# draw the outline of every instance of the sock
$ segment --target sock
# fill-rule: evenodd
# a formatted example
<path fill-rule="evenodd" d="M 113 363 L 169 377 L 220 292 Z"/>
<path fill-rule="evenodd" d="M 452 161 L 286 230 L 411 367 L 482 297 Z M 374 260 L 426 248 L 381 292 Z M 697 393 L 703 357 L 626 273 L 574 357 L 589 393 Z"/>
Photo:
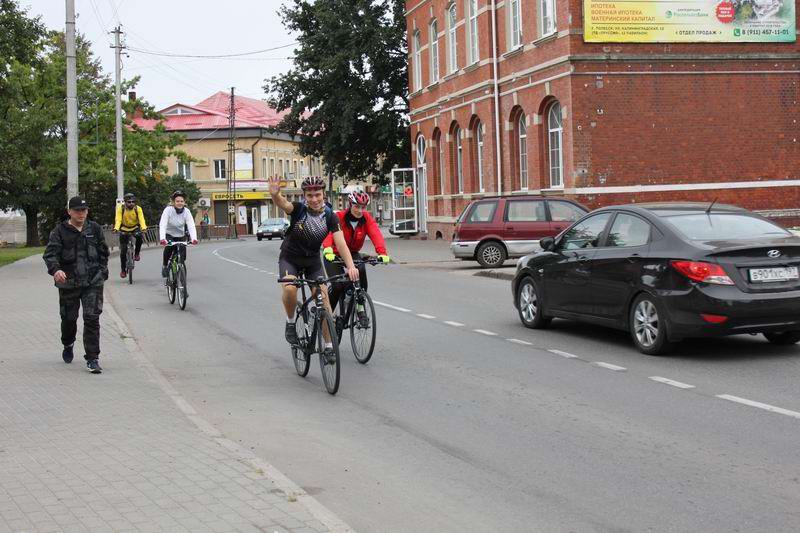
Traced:
<path fill-rule="evenodd" d="M 288 322 L 286 323 L 293 323 L 295 319 L 294 316 L 290 316 L 292 317 L 287 317 L 286 321 Z"/>
<path fill-rule="evenodd" d="M 333 344 L 329 342 L 325 342 L 324 348 L 327 349 L 331 349 L 333 348 Z"/>

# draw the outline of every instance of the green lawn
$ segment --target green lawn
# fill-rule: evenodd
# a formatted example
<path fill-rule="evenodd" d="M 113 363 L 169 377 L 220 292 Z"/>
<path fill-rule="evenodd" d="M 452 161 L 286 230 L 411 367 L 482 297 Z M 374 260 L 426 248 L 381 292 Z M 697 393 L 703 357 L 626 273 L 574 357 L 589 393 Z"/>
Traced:
<path fill-rule="evenodd" d="M 44 247 L 6 247 L 4 248 L 0 248 L 0 267 L 6 265 L 23 258 L 38 254 L 40 255 L 44 252 Z"/>

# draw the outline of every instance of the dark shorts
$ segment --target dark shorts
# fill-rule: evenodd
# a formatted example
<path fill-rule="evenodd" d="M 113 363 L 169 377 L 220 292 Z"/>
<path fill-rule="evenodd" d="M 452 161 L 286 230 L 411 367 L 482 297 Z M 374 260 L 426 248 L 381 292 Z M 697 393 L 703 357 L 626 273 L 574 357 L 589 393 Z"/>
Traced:
<path fill-rule="evenodd" d="M 308 279 L 315 279 L 319 277 L 325 277 L 325 271 L 319 256 L 306 257 L 289 254 L 282 252 L 279 257 L 279 277 L 295 276 L 296 277 L 302 276 Z"/>

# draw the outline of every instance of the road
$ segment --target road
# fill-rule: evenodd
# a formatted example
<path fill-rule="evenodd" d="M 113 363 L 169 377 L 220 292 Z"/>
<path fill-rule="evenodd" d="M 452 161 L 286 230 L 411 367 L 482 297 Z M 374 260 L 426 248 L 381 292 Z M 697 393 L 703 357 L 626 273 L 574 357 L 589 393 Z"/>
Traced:
<path fill-rule="evenodd" d="M 512 306 L 508 282 L 472 276 L 473 269 L 392 265 L 370 269 L 370 292 L 378 305 L 378 348 L 369 366 L 358 365 L 344 339 L 341 391 L 335 398 L 324 392 L 317 363 L 305 380 L 296 375 L 283 335 L 284 321 L 275 277 L 279 242 L 221 241 L 189 250 L 189 303 L 185 313 L 167 303 L 158 273 L 159 250 L 144 251 L 133 287 L 118 281 L 107 285 L 112 302 L 149 358 L 193 407 L 224 434 L 269 461 L 358 531 L 618 531 L 796 531 L 800 529 L 800 458 L 796 452 L 800 429 L 800 347 L 776 348 L 755 337 L 685 343 L 670 357 L 647 357 L 636 352 L 625 334 L 557 320 L 546 332 L 523 329 Z"/>

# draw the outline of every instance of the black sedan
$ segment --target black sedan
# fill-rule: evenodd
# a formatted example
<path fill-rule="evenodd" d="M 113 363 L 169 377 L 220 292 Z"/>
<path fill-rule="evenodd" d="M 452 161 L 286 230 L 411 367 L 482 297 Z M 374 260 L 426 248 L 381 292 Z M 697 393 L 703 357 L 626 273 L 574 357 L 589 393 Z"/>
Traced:
<path fill-rule="evenodd" d="M 520 259 L 512 286 L 514 300 L 521 322 L 529 328 L 544 328 L 555 318 L 575 319 L 629 331 L 636 347 L 645 354 L 656 355 L 666 353 L 674 342 L 687 338 L 761 332 L 768 341 L 782 346 L 800 342 L 800 238 L 757 214 L 732 206 L 689 203 L 679 204 L 662 203 L 606 207 L 588 214 L 556 237 L 540 240 L 542 251 Z"/>
<path fill-rule="evenodd" d="M 288 220 L 281 218 L 277 218 L 273 219 L 267 219 L 259 225 L 256 232 L 257 240 L 260 241 L 264 238 L 271 240 L 276 237 L 283 239 L 288 228 L 289 224 Z"/>

